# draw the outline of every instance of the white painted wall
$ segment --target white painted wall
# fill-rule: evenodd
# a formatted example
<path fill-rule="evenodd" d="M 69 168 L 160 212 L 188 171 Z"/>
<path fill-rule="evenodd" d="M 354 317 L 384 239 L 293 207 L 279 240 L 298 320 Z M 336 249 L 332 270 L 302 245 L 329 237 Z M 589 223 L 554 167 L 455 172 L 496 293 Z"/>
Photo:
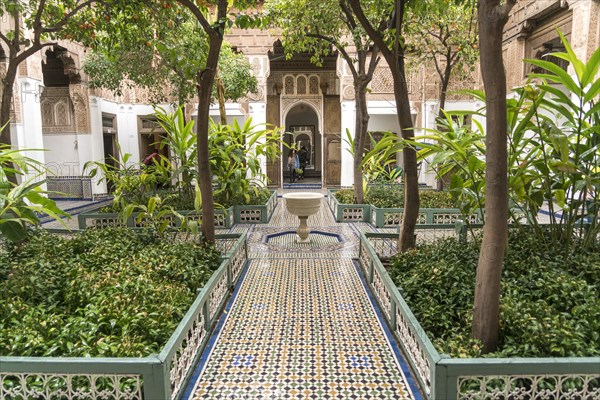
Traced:
<path fill-rule="evenodd" d="M 46 164 L 53 175 L 60 176 L 77 176 L 82 174 L 83 165 L 80 165 L 78 152 L 79 145 L 78 136 L 75 134 L 44 134 L 44 146 L 48 150 L 46 154 Z"/>
<path fill-rule="evenodd" d="M 17 78 L 18 92 L 21 102 L 22 124 L 16 125 L 12 136 L 14 140 L 12 143 L 22 149 L 38 149 L 41 151 L 29 150 L 24 152 L 23 155 L 36 160 L 43 164 L 45 163 L 46 152 L 40 150 L 45 148 L 42 133 L 42 121 L 40 104 L 39 99 L 39 91 L 36 92 L 42 83 L 41 81 L 27 77 Z M 35 171 L 27 177 L 35 176 Z"/>
<path fill-rule="evenodd" d="M 262 102 L 258 102 L 254 103 L 249 103 L 249 114 L 252 119 L 252 125 L 254 126 L 258 125 L 258 129 L 264 129 L 266 121 L 266 103 Z M 266 163 L 267 163 L 266 157 L 262 156 L 261 155 L 260 160 L 261 169 L 264 176 L 266 180 L 267 167 Z M 262 139 L 259 141 L 263 144 L 265 143 L 266 139 Z M 267 182 L 262 181 L 266 186 Z M 243 123 L 241 120 L 237 123 Z"/>
<path fill-rule="evenodd" d="M 247 118 L 244 112 L 239 103 L 225 103 L 225 111 L 227 118 L 227 124 L 231 125 L 235 119 L 238 123 L 240 125 L 244 124 Z M 209 115 L 216 124 L 220 123 L 220 112 L 217 104 L 213 104 L 209 111 Z M 250 109 L 250 116 L 253 120 L 253 125 L 259 122 L 254 117 Z M 193 114 L 195 117 L 197 114 L 197 106 Z M 257 115 L 258 118 L 261 118 L 260 111 Z M 255 104 L 260 104 L 258 103 L 252 103 Z M 266 119 L 266 113 L 265 116 Z"/>
<path fill-rule="evenodd" d="M 346 131 L 348 130 L 353 139 L 355 136 L 355 124 L 356 106 L 354 101 L 343 101 L 341 104 L 341 135 L 342 139 L 341 146 L 341 186 L 352 186 L 354 178 L 353 162 L 353 158 L 350 152 L 350 146 L 345 139 L 347 138 Z"/>

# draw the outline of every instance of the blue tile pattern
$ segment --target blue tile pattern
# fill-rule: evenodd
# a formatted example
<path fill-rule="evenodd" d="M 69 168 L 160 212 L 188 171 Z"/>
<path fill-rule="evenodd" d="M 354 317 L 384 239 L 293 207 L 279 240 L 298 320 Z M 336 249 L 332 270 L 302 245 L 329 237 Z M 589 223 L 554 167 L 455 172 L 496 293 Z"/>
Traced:
<path fill-rule="evenodd" d="M 358 256 L 358 232 L 369 228 L 335 223 L 324 202 L 321 212 L 308 221 L 313 230 L 310 245 L 295 243 L 293 231 L 295 223 L 282 206 L 278 206 L 270 224 L 266 226 L 255 225 L 248 228 L 250 261 L 241 284 L 225 316 L 215 341 L 203 357 L 190 389 L 190 399 L 420 399 L 408 370 L 375 308 L 352 259 Z"/>

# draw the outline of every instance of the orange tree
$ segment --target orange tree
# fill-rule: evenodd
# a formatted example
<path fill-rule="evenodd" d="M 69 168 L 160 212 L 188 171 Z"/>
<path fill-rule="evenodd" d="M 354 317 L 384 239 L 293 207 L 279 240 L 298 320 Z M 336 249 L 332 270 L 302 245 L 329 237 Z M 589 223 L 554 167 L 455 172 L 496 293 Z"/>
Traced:
<path fill-rule="evenodd" d="M 408 0 L 361 0 L 348 0 L 349 5 L 357 20 L 377 47 L 389 66 L 394 84 L 394 93 L 399 125 L 402 130 L 403 139 L 412 140 L 414 136 L 414 130 L 410 107 L 405 67 L 406 44 L 404 38 L 404 31 L 406 10 L 410 7 L 419 7 L 421 3 L 416 1 Z M 419 207 L 418 180 L 416 152 L 413 147 L 405 146 L 403 150 L 405 196 L 403 220 L 400 228 L 399 245 L 399 250 L 404 251 L 415 247 L 415 230 Z"/>
<path fill-rule="evenodd" d="M 229 1 L 225 0 L 203 1 L 181 0 L 114 0 L 109 6 L 95 9 L 96 19 L 101 25 L 95 35 L 75 35 L 73 38 L 93 48 L 99 46 L 109 50 L 128 42 L 127 47 L 153 47 L 153 40 L 166 37 L 166 32 L 170 30 L 171 37 L 185 41 L 194 39 L 182 37 L 185 34 L 198 36 L 198 47 L 182 49 L 177 52 L 171 52 L 173 43 L 163 43 L 161 48 L 157 42 L 157 47 L 171 62 L 176 61 L 186 77 L 191 77 L 198 102 L 198 116 L 196 125 L 197 147 L 198 182 L 202 198 L 203 219 L 210 222 L 202 224 L 202 233 L 205 241 L 214 241 L 214 204 L 208 145 L 209 113 L 215 79 L 226 29 L 234 25 L 243 28 L 257 27 L 262 21 L 255 15 L 249 15 L 235 11 L 248 9 L 260 2 L 247 0 Z M 189 20 L 193 21 L 192 32 L 185 29 L 182 23 Z"/>

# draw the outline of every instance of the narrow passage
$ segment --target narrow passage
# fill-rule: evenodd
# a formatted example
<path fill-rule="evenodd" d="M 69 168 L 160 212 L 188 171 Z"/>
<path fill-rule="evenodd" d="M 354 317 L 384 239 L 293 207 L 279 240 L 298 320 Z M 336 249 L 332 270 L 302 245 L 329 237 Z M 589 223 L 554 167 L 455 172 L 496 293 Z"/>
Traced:
<path fill-rule="evenodd" d="M 335 225 L 325 202 L 319 214 L 308 220 L 313 229 L 311 245 L 294 244 L 293 226 L 281 201 L 269 226 L 254 226 L 249 241 L 250 263 L 216 340 L 205 363 L 198 368 L 198 375 L 192 380 L 193 389 L 188 391 L 190 399 L 420 399 L 404 362 L 400 361 L 364 287 L 352 257 L 357 245 L 356 233 L 346 224 Z"/>

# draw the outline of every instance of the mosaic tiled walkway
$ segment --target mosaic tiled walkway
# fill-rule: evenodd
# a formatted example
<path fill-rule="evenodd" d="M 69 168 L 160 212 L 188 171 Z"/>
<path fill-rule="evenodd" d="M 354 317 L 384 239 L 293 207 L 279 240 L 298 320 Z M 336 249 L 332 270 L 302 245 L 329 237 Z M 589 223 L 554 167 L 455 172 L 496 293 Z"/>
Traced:
<path fill-rule="evenodd" d="M 249 248 L 251 260 L 241 285 L 235 294 L 215 342 L 199 368 L 188 398 L 193 399 L 420 399 L 407 370 L 389 340 L 389 335 L 378 317 L 353 260 L 358 251 L 357 226 L 335 223 L 325 203 L 317 215 L 309 219 L 308 223 L 313 229 L 311 245 L 295 244 L 293 231 L 296 221 L 289 216 L 281 201 L 269 226 L 252 226 L 249 230 Z"/>

